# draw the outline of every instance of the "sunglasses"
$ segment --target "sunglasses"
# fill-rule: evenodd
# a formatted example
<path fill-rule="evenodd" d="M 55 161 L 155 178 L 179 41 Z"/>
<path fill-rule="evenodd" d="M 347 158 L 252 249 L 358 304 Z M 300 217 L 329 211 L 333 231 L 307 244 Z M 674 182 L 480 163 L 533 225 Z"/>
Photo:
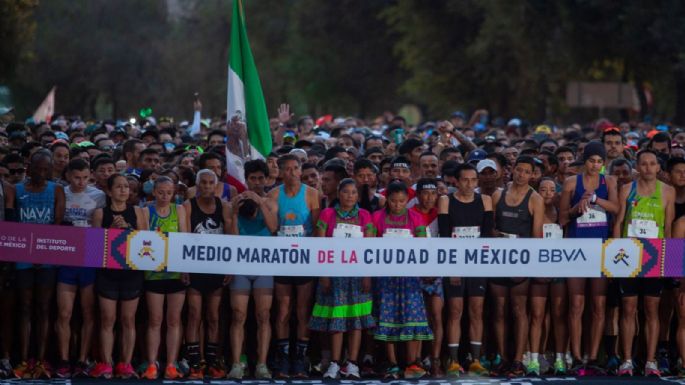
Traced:
<path fill-rule="evenodd" d="M 101 151 L 106 152 L 113 151 L 114 148 L 115 147 L 106 145 L 107 146 L 102 146 L 98 149 Z"/>

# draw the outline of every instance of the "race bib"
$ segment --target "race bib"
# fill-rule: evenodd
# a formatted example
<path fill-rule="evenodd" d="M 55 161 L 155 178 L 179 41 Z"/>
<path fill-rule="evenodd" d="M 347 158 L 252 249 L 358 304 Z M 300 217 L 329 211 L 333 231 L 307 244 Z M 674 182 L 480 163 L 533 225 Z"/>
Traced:
<path fill-rule="evenodd" d="M 548 239 L 559 239 L 563 238 L 563 232 L 561 228 L 558 224 L 552 223 L 548 224 L 543 224 L 543 238 Z"/>
<path fill-rule="evenodd" d="M 518 238 L 518 235 L 509 233 L 501 232 L 500 233 L 500 237 L 513 239 Z"/>
<path fill-rule="evenodd" d="M 305 232 L 304 227 L 303 225 L 293 225 L 287 226 L 283 225 L 285 226 L 281 226 L 280 230 L 278 233 L 279 236 L 292 237 L 301 237 L 305 236 Z"/>
<path fill-rule="evenodd" d="M 453 228 L 452 237 L 453 238 L 467 239 L 470 238 L 476 238 L 480 237 L 480 226 L 459 226 Z"/>
<path fill-rule="evenodd" d="M 576 222 L 578 227 L 593 227 L 604 226 L 608 225 L 606 213 L 604 209 L 597 205 L 592 205 L 584 214 L 577 218 Z"/>
<path fill-rule="evenodd" d="M 658 238 L 659 233 L 659 229 L 657 225 L 656 221 L 650 220 L 639 220 L 635 219 L 630 222 L 628 229 L 628 237 L 647 238 Z"/>
<path fill-rule="evenodd" d="M 384 238 L 413 238 L 413 236 L 410 230 L 408 229 L 393 228 L 389 228 L 387 229 L 386 229 L 383 235 Z"/>
<path fill-rule="evenodd" d="M 75 227 L 90 227 L 90 226 L 87 220 L 74 220 L 71 224 Z"/>
<path fill-rule="evenodd" d="M 363 234 L 361 226 L 352 224 L 338 223 L 333 231 L 333 238 L 363 238 Z"/>

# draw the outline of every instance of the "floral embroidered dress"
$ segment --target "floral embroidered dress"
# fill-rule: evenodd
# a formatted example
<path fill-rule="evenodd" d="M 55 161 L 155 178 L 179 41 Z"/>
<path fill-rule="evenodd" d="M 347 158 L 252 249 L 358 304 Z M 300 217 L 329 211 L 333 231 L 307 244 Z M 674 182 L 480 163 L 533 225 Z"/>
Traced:
<path fill-rule="evenodd" d="M 378 300 L 377 309 L 377 326 L 374 333 L 374 339 L 391 342 L 421 340 L 433 340 L 433 335 L 428 323 L 423 298 L 420 277 L 379 277 L 376 281 L 377 296 Z M 398 236 L 398 234 L 408 234 L 412 237 L 425 237 L 426 233 L 422 218 L 415 212 L 406 210 L 400 215 L 389 215 L 386 210 L 379 210 L 373 214 L 372 221 L 375 233 L 379 236 Z"/>
<path fill-rule="evenodd" d="M 309 329 L 324 332 L 345 332 L 353 330 L 375 328 L 375 322 L 372 315 L 372 293 L 364 293 L 362 289 L 362 277 L 331 277 L 331 287 L 328 293 L 323 292 L 321 285 L 317 287 L 315 303 L 312 316 L 309 323 Z M 326 208 L 321 213 L 316 227 L 325 231 L 325 237 L 337 237 L 354 238 L 363 237 L 365 230 L 371 226 L 371 216 L 369 212 L 356 206 L 349 212 L 342 211 L 337 203 L 335 208 Z"/>

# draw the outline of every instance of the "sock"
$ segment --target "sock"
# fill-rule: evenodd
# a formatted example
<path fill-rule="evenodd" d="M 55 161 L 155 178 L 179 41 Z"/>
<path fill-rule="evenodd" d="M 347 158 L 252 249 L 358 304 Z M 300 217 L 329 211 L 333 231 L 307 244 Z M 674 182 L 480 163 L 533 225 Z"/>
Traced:
<path fill-rule="evenodd" d="M 632 359 L 626 359 L 625 362 L 628 363 L 632 364 Z"/>
<path fill-rule="evenodd" d="M 296 350 L 296 355 L 298 359 L 303 359 L 306 357 L 308 348 L 308 340 L 299 340 L 297 341 Z"/>
<path fill-rule="evenodd" d="M 286 339 L 278 339 L 277 342 L 277 349 L 280 354 L 285 357 L 289 356 L 289 348 L 290 346 L 289 339 L 285 338 Z"/>
<path fill-rule="evenodd" d="M 199 343 L 187 343 L 186 346 L 186 355 L 188 360 L 191 367 L 198 366 L 200 363 L 200 347 Z"/>
<path fill-rule="evenodd" d="M 458 362 L 458 356 L 459 344 L 448 344 L 450 358 L 452 361 L 453 362 Z"/>
<path fill-rule="evenodd" d="M 214 343 L 207 343 L 206 348 L 206 350 L 205 354 L 207 363 L 210 365 L 214 364 L 217 361 L 218 344 Z"/>
<path fill-rule="evenodd" d="M 373 356 L 370 354 L 366 353 L 363 358 L 362 361 L 362 362 L 367 363 L 373 363 Z"/>
<path fill-rule="evenodd" d="M 555 360 L 559 360 L 563 361 L 564 359 L 564 353 L 558 352 L 555 355 Z"/>
<path fill-rule="evenodd" d="M 481 342 L 472 341 L 470 344 L 471 352 L 473 361 L 474 360 L 478 360 L 480 359 L 480 355 L 482 344 Z"/>
<path fill-rule="evenodd" d="M 530 360 L 533 362 L 538 362 L 539 354 L 540 353 L 530 353 Z"/>
<path fill-rule="evenodd" d="M 616 351 L 616 344 L 618 337 L 617 335 L 605 335 L 604 338 L 604 347 L 606 352 L 608 356 L 617 356 Z"/>

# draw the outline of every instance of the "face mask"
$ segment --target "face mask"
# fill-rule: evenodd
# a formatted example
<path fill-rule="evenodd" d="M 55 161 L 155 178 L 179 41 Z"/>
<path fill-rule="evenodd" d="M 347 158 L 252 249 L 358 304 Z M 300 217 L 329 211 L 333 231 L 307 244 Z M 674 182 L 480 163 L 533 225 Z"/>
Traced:
<path fill-rule="evenodd" d="M 145 181 L 143 185 L 143 190 L 144 194 L 149 195 L 151 195 L 153 191 L 154 185 L 154 181 L 150 180 L 146 181 Z"/>

